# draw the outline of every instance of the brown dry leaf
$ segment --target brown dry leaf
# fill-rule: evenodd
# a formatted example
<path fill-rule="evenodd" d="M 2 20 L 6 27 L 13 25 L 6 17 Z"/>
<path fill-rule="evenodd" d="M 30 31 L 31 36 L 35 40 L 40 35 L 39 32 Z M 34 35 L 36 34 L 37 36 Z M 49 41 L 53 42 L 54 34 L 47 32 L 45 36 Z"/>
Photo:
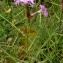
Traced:
<path fill-rule="evenodd" d="M 26 55 L 25 47 L 23 46 L 19 46 L 18 51 L 18 55 L 20 59 L 24 59 Z"/>
<path fill-rule="evenodd" d="M 19 52 L 19 56 L 21 60 L 22 59 L 27 55 L 25 50 L 27 49 L 25 48 L 28 48 L 29 47 L 31 43 L 29 39 L 28 41 L 27 38 L 22 36 L 23 35 L 19 33 L 18 35 L 20 35 L 18 36 L 22 38 L 21 44 L 20 42 L 20 47 L 24 46 L 23 47 L 23 48 L 20 48 L 18 54 Z M 37 35 L 36 31 L 32 28 L 28 28 L 28 30 L 26 26 L 21 26 L 20 29 L 25 35 L 28 35 L 28 38 L 32 40 L 32 42 Z M 32 52 L 32 49 L 28 51 L 32 53 L 31 50 Z M 21 49 L 25 49 L 24 50 L 23 50 Z"/>
<path fill-rule="evenodd" d="M 36 35 L 37 37 L 37 35 L 36 31 L 32 28 L 27 29 L 27 27 L 25 26 L 21 26 L 20 29 L 25 35 L 28 35 L 28 39 L 29 38 L 33 40 L 35 37 Z M 23 38 L 22 41 L 25 45 L 27 42 L 27 38 L 23 37 L 22 34 L 19 33 L 19 37 Z M 30 44 L 29 40 L 28 41 Z"/>

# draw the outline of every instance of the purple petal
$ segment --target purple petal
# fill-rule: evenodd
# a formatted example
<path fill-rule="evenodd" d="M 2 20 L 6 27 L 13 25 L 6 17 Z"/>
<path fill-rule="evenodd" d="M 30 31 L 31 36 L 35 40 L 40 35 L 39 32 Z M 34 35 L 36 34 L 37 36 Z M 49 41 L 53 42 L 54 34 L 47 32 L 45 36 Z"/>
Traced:
<path fill-rule="evenodd" d="M 14 2 L 16 5 L 20 5 L 18 4 L 22 1 L 20 0 L 14 0 Z"/>
<path fill-rule="evenodd" d="M 46 18 L 48 16 L 48 12 L 46 11 L 43 13 Z"/>
<path fill-rule="evenodd" d="M 25 4 L 28 4 L 32 6 L 34 5 L 34 0 L 14 0 L 15 2 L 15 4 L 19 4 L 21 2 Z"/>
<path fill-rule="evenodd" d="M 44 5 L 40 5 L 41 10 L 40 8 L 41 11 L 44 15 L 46 18 L 48 16 L 48 12 L 45 6 Z"/>

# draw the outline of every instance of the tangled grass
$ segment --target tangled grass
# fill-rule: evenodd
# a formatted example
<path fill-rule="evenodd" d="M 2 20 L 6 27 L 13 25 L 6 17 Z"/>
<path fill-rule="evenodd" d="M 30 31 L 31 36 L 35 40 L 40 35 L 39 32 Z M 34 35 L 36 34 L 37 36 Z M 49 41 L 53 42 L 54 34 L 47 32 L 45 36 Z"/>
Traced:
<path fill-rule="evenodd" d="M 60 0 L 49 0 L 51 1 L 47 0 L 49 1 L 45 0 L 45 1 L 41 3 L 43 4 L 47 7 L 49 15 L 48 17 L 44 17 L 41 13 L 36 16 L 36 17 L 31 19 L 31 23 L 28 23 L 25 16 L 25 9 L 22 5 L 16 6 L 14 5 L 12 1 L 8 2 L 8 1 L 6 2 L 5 0 L 1 0 L 3 1 L 0 1 L 0 63 L 63 63 L 63 20 L 62 16 L 63 18 L 63 13 L 61 9 L 60 8 L 61 5 Z M 38 6 L 40 3 L 38 0 L 37 5 L 32 8 L 30 7 L 31 14 L 33 12 L 34 12 L 40 8 Z"/>

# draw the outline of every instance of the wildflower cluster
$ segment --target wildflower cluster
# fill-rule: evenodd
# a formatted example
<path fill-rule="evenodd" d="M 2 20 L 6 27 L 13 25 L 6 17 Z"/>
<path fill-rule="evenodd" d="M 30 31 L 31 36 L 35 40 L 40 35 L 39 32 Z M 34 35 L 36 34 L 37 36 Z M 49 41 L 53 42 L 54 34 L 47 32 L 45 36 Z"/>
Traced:
<path fill-rule="evenodd" d="M 29 14 L 29 17 L 28 18 L 30 19 L 29 17 L 32 17 L 38 14 L 38 13 L 42 13 L 45 17 L 48 17 L 48 11 L 47 11 L 47 8 L 44 5 L 40 5 L 40 10 L 37 11 L 31 14 L 30 14 L 29 10 L 27 11 L 27 14 Z M 34 0 L 14 0 L 14 2 L 16 5 L 19 5 L 20 3 L 23 3 L 24 5 L 30 5 L 30 6 L 34 6 L 35 5 Z M 27 15 L 28 16 L 28 15 Z"/>

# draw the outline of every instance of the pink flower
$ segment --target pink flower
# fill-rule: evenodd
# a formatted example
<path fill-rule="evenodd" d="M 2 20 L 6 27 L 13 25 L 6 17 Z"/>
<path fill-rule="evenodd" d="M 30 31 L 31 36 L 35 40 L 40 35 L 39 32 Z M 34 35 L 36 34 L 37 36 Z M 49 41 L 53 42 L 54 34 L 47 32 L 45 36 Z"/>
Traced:
<path fill-rule="evenodd" d="M 34 0 L 14 0 L 15 2 L 15 4 L 19 4 L 21 2 L 25 4 L 29 4 L 31 6 L 35 5 L 34 4 Z"/>
<path fill-rule="evenodd" d="M 48 16 L 48 12 L 45 6 L 44 5 L 40 5 L 40 9 L 41 7 L 40 12 L 42 12 L 46 18 Z"/>
<path fill-rule="evenodd" d="M 28 4 L 32 6 L 34 5 L 34 0 L 21 0 L 21 2 L 25 3 L 23 4 Z"/>
<path fill-rule="evenodd" d="M 14 2 L 16 5 L 20 5 L 18 4 L 22 1 L 20 0 L 14 0 Z"/>

